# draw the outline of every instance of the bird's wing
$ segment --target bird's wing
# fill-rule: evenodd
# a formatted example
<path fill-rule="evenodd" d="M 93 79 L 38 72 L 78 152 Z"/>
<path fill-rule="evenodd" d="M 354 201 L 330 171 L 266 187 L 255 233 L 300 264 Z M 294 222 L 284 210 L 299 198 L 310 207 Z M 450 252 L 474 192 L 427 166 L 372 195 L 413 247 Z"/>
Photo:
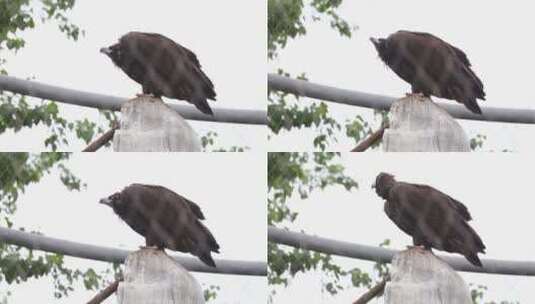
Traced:
<path fill-rule="evenodd" d="M 146 188 L 147 189 L 152 189 L 153 191 L 157 191 L 168 194 L 167 196 L 160 196 L 163 198 L 169 198 L 167 203 L 174 205 L 183 205 L 187 206 L 189 210 L 191 210 L 197 219 L 204 220 L 205 218 L 200 207 L 196 204 L 190 200 L 179 194 L 169 189 L 162 186 L 157 185 L 139 184 L 132 184 L 134 185 Z"/>
<path fill-rule="evenodd" d="M 441 90 L 440 85 L 444 80 L 444 67 L 449 65 L 446 58 L 443 55 L 444 51 L 443 43 L 436 39 L 431 35 L 422 33 L 422 34 L 405 31 L 398 31 L 388 37 L 389 44 L 388 48 L 393 50 L 390 56 L 392 61 L 389 65 L 401 78 L 413 85 L 424 82 L 430 89 L 432 94 L 439 96 Z"/>
<path fill-rule="evenodd" d="M 460 61 L 464 64 L 470 68 L 471 64 L 466 54 L 460 49 L 435 36 L 428 33 L 422 32 L 413 32 L 403 31 L 403 32 L 412 34 L 413 35 L 421 37 L 425 39 L 433 40 L 439 42 L 445 46 L 446 46 L 451 49 Z"/>
<path fill-rule="evenodd" d="M 177 43 L 174 41 L 160 34 L 154 33 L 139 33 L 144 36 L 155 41 L 158 40 L 165 40 L 167 43 L 172 44 L 182 52 L 186 56 L 187 56 L 193 65 L 201 69 L 201 65 L 197 57 L 193 52 Z"/>
<path fill-rule="evenodd" d="M 195 203 L 188 199 L 178 194 L 177 194 L 186 205 L 187 203 L 187 205 L 196 217 L 197 219 L 204 220 L 205 218 L 200 207 Z"/>
<path fill-rule="evenodd" d="M 476 252 L 484 252 L 485 247 L 480 237 L 475 231 L 467 222 L 471 217 L 465 205 L 445 194 L 429 186 L 404 183 L 398 183 L 399 185 L 392 190 L 392 198 L 403 212 L 403 216 L 410 219 L 415 226 L 413 230 L 420 233 L 430 245 L 438 249 L 465 254 Z"/>
<path fill-rule="evenodd" d="M 188 59 L 189 63 L 198 68 L 202 68 L 201 67 L 200 63 L 197 57 L 193 52 L 172 40 L 162 35 L 154 33 L 143 33 L 147 38 L 153 41 L 160 41 L 160 43 L 164 42 L 164 44 L 167 48 L 167 50 L 173 50 L 175 55 L 179 55 L 184 57 Z M 161 55 L 166 55 L 165 53 Z M 168 47 L 172 46 L 172 48 Z"/>
<path fill-rule="evenodd" d="M 408 70 L 413 72 L 421 81 L 423 80 L 431 90 L 431 93 L 436 96 L 456 100 L 464 104 L 472 111 L 478 113 L 482 113 L 476 101 L 477 98 L 484 100 L 485 96 L 482 82 L 470 68 L 471 65 L 465 53 L 457 47 L 453 46 L 439 38 L 427 33 L 401 31 L 396 33 L 393 37 L 399 49 L 411 64 Z M 410 83 L 410 79 L 404 79 Z M 421 72 L 418 73 L 419 68 Z"/>
<path fill-rule="evenodd" d="M 461 64 L 461 67 L 457 67 L 464 71 L 471 80 L 474 81 L 480 90 L 483 90 L 483 85 L 481 81 L 475 74 L 471 69 L 471 63 L 468 58 L 465 52 L 453 45 L 435 36 L 428 33 L 418 32 L 413 32 L 401 31 L 409 36 L 412 35 L 415 37 L 419 37 L 426 40 L 430 41 L 434 41 L 436 46 L 438 46 L 453 55 L 458 59 Z"/>
<path fill-rule="evenodd" d="M 384 210 L 387 215 L 396 225 L 399 228 L 404 232 L 412 236 L 416 232 L 415 230 L 417 227 L 416 222 L 416 218 L 402 206 L 401 207 L 395 197 L 387 201 L 384 206 Z"/>
<path fill-rule="evenodd" d="M 137 70 L 137 77 L 133 77 L 137 82 L 146 84 L 158 93 L 170 98 L 182 99 L 193 103 L 197 106 L 203 108 L 210 107 L 206 103 L 206 99 L 211 99 L 215 100 L 216 95 L 213 84 L 201 69 L 200 63 L 197 57 L 193 52 L 170 39 L 162 35 L 154 33 L 130 32 L 122 37 L 120 40 L 125 47 L 126 58 L 129 58 L 131 68 L 126 70 L 127 74 Z M 140 70 L 141 76 L 138 75 Z"/>
<path fill-rule="evenodd" d="M 450 225 L 455 225 L 456 221 L 459 216 L 452 205 L 444 201 L 444 197 L 434 195 L 434 189 L 430 187 L 425 189 L 413 185 L 413 184 L 398 182 L 396 186 L 391 191 L 391 201 L 397 205 L 400 212 L 400 216 L 401 220 L 409 224 L 412 231 L 411 236 L 417 236 L 423 239 L 437 249 L 441 249 L 444 247 L 443 243 L 444 231 L 447 231 Z"/>
<path fill-rule="evenodd" d="M 472 220 L 471 214 L 469 212 L 467 208 L 464 204 L 448 195 L 438 190 L 427 185 L 413 184 L 414 187 L 423 193 L 429 194 L 429 199 L 433 199 L 435 201 L 440 204 L 447 204 L 453 208 L 464 220 L 468 221 Z"/>
<path fill-rule="evenodd" d="M 190 71 L 195 74 L 202 83 L 203 90 L 207 97 L 214 99 L 216 94 L 215 95 L 214 86 L 212 82 L 205 73 L 201 70 L 201 65 L 195 53 L 185 47 L 175 43 L 176 45 L 187 58 L 189 58 L 188 63 Z"/>
<path fill-rule="evenodd" d="M 150 80 L 153 85 L 157 86 L 159 90 L 165 95 L 172 96 L 176 95 L 187 96 L 193 92 L 194 88 L 195 75 L 191 72 L 194 64 L 190 63 L 189 57 L 171 40 L 159 34 L 132 32 L 125 35 L 122 39 L 122 43 L 125 47 L 125 52 L 128 52 L 130 58 L 135 58 L 135 61 L 144 67 L 145 78 Z M 175 90 L 180 90 L 182 94 L 175 94 Z M 180 87 L 176 86 L 180 83 Z"/>

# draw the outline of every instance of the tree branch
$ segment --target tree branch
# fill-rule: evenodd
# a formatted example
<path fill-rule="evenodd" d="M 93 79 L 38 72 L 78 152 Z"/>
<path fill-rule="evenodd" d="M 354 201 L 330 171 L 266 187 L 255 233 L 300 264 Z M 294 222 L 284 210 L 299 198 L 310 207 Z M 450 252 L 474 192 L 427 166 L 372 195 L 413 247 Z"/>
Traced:
<path fill-rule="evenodd" d="M 119 124 L 116 122 L 114 122 L 112 128 L 108 131 L 106 132 L 97 139 L 91 143 L 84 149 L 83 148 L 82 152 L 94 152 L 96 151 L 106 144 L 113 138 L 115 131 L 119 128 Z"/>
<path fill-rule="evenodd" d="M 351 152 L 363 152 L 380 140 L 381 140 L 384 134 L 384 130 L 388 128 L 388 124 L 384 124 L 378 131 L 374 132 L 371 134 L 364 140 L 360 143 L 353 149 L 352 148 Z"/>
<path fill-rule="evenodd" d="M 87 304 L 99 304 L 103 302 L 105 300 L 111 295 L 117 291 L 118 285 L 121 280 L 116 280 L 111 284 L 99 293 L 89 301 L 88 300 Z"/>
<path fill-rule="evenodd" d="M 359 298 L 355 301 L 354 300 L 353 304 L 366 304 L 374 298 L 383 294 L 384 290 L 387 280 L 385 277 L 382 281 L 373 287 L 365 293 Z"/>

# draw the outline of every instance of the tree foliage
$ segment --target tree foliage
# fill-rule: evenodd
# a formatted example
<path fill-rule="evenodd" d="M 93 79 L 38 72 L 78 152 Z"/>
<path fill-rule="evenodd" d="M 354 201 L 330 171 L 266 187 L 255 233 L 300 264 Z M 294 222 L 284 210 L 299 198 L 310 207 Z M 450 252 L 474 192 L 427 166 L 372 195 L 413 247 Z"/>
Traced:
<path fill-rule="evenodd" d="M 63 254 L 46 253 L 3 243 L 0 243 L 0 303 L 7 303 L 10 295 L 9 286 L 15 284 L 20 284 L 32 279 L 42 279 L 46 277 L 52 279 L 54 288 L 52 292 L 56 298 L 62 298 L 67 296 L 81 284 L 87 290 L 96 290 L 122 277 L 122 271 L 119 264 L 110 264 L 108 268 L 98 272 L 92 268 L 83 269 L 68 267 L 65 262 Z M 83 191 L 86 186 L 74 173 L 69 170 L 65 162 L 70 158 L 72 154 L 52 152 L 39 154 L 19 153 L 0 153 L 0 226 L 26 231 L 24 227 L 19 226 L 11 220 L 16 213 L 20 198 L 31 185 L 39 183 L 46 176 L 53 173 L 58 173 L 59 181 L 65 186 L 67 191 Z M 219 286 L 208 286 L 205 295 L 207 301 L 215 299 Z"/>
<path fill-rule="evenodd" d="M 73 290 L 76 283 L 80 281 L 87 290 L 95 290 L 107 282 L 122 276 L 119 265 L 114 264 L 99 274 L 92 267 L 84 270 L 70 268 L 65 265 L 63 255 L 45 253 L 2 243 L 0 247 L 0 303 L 7 304 L 11 293 L 8 289 L 8 285 L 21 283 L 46 276 L 53 280 L 54 288 L 53 292 L 56 299 L 66 296 Z M 44 146 L 54 151 L 69 144 L 69 138 L 74 137 L 88 143 L 99 133 L 110 127 L 117 119 L 115 113 L 108 111 L 98 111 L 109 122 L 109 126 L 100 126 L 88 119 L 69 121 L 62 117 L 57 102 L 44 100 L 39 102 L 25 96 L 0 91 L 0 135 L 9 130 L 17 132 L 25 128 L 32 128 L 39 125 L 46 126 L 49 131 L 48 137 L 44 139 Z M 70 191 L 81 191 L 85 186 L 64 164 L 71 154 L 53 152 L 33 155 L 26 153 L 0 153 L 0 222 L 13 229 L 26 230 L 11 221 L 17 209 L 18 198 L 30 185 L 38 182 L 53 171 L 58 171 L 60 180 Z M 55 22 L 59 30 L 69 39 L 77 41 L 85 32 L 69 20 L 68 14 L 75 4 L 75 0 L 0 0 L 0 74 L 8 75 L 5 65 L 7 52 L 15 53 L 27 45 L 22 37 L 23 33 L 47 22 Z M 215 299 L 217 288 L 212 286 L 209 290 L 209 299 Z"/>
<path fill-rule="evenodd" d="M 49 130 L 49 135 L 44 140 L 44 146 L 56 152 L 60 147 L 69 145 L 70 134 L 88 144 L 96 134 L 102 132 L 111 125 L 116 118 L 112 112 L 106 111 L 100 111 L 101 115 L 110 123 L 106 126 L 100 126 L 86 119 L 77 121 L 69 121 L 62 116 L 57 105 L 54 101 L 47 101 L 35 102 L 28 97 L 6 92 L 0 92 L 0 135 L 9 130 L 17 133 L 24 128 L 30 128 L 41 125 Z M 0 0 L 0 73 L 8 74 L 4 67 L 6 60 L 2 55 L 5 51 L 15 53 L 26 45 L 26 41 L 22 38 L 21 34 L 41 24 L 48 22 L 55 22 L 61 32 L 65 34 L 67 38 L 76 41 L 85 33 L 68 19 L 68 12 L 75 6 L 75 0 Z"/>
<path fill-rule="evenodd" d="M 313 0 L 305 2 L 302 0 L 268 0 L 268 57 L 272 59 L 277 56 L 278 50 L 285 47 L 289 39 L 292 39 L 306 34 L 305 21 L 309 18 L 318 22 L 323 18 L 327 18 L 331 26 L 336 29 L 342 36 L 351 37 L 352 29 L 348 22 L 346 21 L 337 14 L 336 10 L 341 4 L 343 0 Z M 308 14 L 307 13 L 308 7 L 313 11 Z"/>
<path fill-rule="evenodd" d="M 338 154 L 334 153 L 268 153 L 268 224 L 284 228 L 297 220 L 299 214 L 292 210 L 291 200 L 297 198 L 306 199 L 315 191 L 320 191 L 330 187 L 341 187 L 347 191 L 352 191 L 358 188 L 357 182 L 345 174 L 343 166 L 337 162 Z M 331 255 L 297 248 L 290 248 L 273 243 L 268 243 L 268 282 L 272 288 L 270 296 L 274 295 L 276 286 L 288 286 L 290 278 L 309 271 L 321 271 L 324 278 L 324 290 L 330 294 L 335 294 L 349 286 L 370 288 L 374 282 L 380 280 L 388 274 L 388 270 L 384 264 L 375 264 L 375 274 L 370 274 L 358 268 L 344 269 L 335 262 Z"/>
<path fill-rule="evenodd" d="M 97 290 L 106 280 L 121 274 L 117 265 L 98 274 L 92 267 L 84 270 L 68 268 L 65 264 L 63 255 L 58 254 L 44 253 L 3 243 L 0 246 L 0 284 L 6 292 L 0 292 L 0 298 L 7 303 L 9 295 L 7 285 L 23 283 L 29 280 L 49 276 L 53 281 L 54 288 L 53 293 L 56 298 L 67 296 L 74 288 L 74 284 L 81 282 L 87 290 Z M 25 227 L 18 227 L 11 220 L 16 211 L 18 199 L 32 184 L 39 183 L 43 177 L 55 170 L 58 171 L 61 183 L 70 191 L 81 191 L 86 186 L 63 164 L 71 155 L 64 153 L 45 153 L 41 154 L 15 153 L 0 153 L 0 221 L 7 227 L 24 231 Z"/>
<path fill-rule="evenodd" d="M 269 91 L 268 100 L 269 125 L 271 132 L 275 135 L 295 129 L 314 128 L 317 134 L 313 140 L 314 147 L 322 151 L 326 150 L 330 143 L 336 142 L 338 134 L 342 132 L 357 143 L 361 141 L 364 137 L 372 132 L 371 126 L 358 115 L 342 124 L 334 119 L 329 112 L 329 108 L 326 102 L 314 102 L 306 106 L 299 102 L 299 96 L 287 94 L 283 92 Z M 329 24 L 337 33 L 343 37 L 351 38 L 354 28 L 336 12 L 343 0 L 314 0 L 305 2 L 301 0 L 268 0 L 268 59 L 272 60 L 278 56 L 280 51 L 286 46 L 289 40 L 303 36 L 307 34 L 306 21 L 311 20 L 316 21 L 327 20 Z M 289 77 L 291 76 L 282 69 L 278 69 L 277 74 Z M 295 78 L 307 80 L 305 74 L 301 74 Z"/>
<path fill-rule="evenodd" d="M 356 114 L 354 118 L 349 119 L 342 123 L 333 118 L 329 111 L 329 105 L 324 102 L 308 102 L 305 106 L 299 96 L 277 91 L 269 91 L 268 98 L 269 128 L 274 136 L 297 129 L 308 128 L 313 128 L 316 134 L 313 140 L 313 146 L 320 151 L 328 151 L 329 144 L 336 143 L 338 136 L 348 136 L 356 145 L 374 131 L 373 126 L 377 129 L 387 122 L 387 111 L 374 111 L 373 122 L 364 120 L 361 115 Z M 336 12 L 342 4 L 342 0 L 268 0 L 268 59 L 272 60 L 279 56 L 280 51 L 285 48 L 290 40 L 298 38 L 307 34 L 307 25 L 312 21 L 318 21 L 327 20 L 331 28 L 342 37 L 351 38 L 354 30 L 346 20 Z M 478 134 L 470 143 L 473 150 L 481 149 L 486 137 Z M 292 77 L 289 73 L 285 72 L 283 67 L 279 67 L 277 74 Z M 308 80 L 303 73 L 293 78 Z M 381 143 L 377 143 L 370 148 L 377 148 Z M 348 152 L 353 147 L 347 147 Z"/>
<path fill-rule="evenodd" d="M 228 148 L 218 147 L 216 144 L 216 140 L 218 136 L 217 132 L 209 131 L 206 134 L 201 137 L 201 145 L 203 149 L 204 152 L 244 152 L 250 149 L 249 147 L 232 146 Z"/>
<path fill-rule="evenodd" d="M 320 191 L 333 187 L 338 187 L 346 191 L 358 191 L 358 183 L 345 173 L 344 165 L 338 162 L 339 153 L 268 153 L 268 225 L 284 228 L 298 226 L 299 213 L 295 212 L 295 200 L 300 199 L 302 204 L 306 204 L 306 200 L 315 192 Z M 268 282 L 271 289 L 270 300 L 276 293 L 276 289 L 280 287 L 288 287 L 292 278 L 304 273 L 316 271 L 322 275 L 323 291 L 333 295 L 347 288 L 370 288 L 389 276 L 389 268 L 386 264 L 380 263 L 375 264 L 372 272 L 367 272 L 358 267 L 346 269 L 337 264 L 330 255 L 307 250 L 280 245 L 269 242 L 268 247 Z M 485 298 L 486 286 L 470 284 L 472 300 L 474 304 L 519 304 L 513 301 L 490 301 Z M 386 240 L 378 246 L 386 247 L 390 245 L 390 240 Z M 324 208 L 333 208 L 326 204 Z"/>

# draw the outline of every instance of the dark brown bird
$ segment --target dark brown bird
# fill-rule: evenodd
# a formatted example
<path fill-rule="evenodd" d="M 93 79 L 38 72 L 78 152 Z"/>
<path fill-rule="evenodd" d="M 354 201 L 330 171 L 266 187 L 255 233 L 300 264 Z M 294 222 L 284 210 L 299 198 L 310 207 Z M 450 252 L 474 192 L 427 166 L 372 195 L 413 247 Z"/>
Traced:
<path fill-rule="evenodd" d="M 154 246 L 160 249 L 167 248 L 172 250 L 190 253 L 196 256 L 208 266 L 217 267 L 211 256 L 211 252 L 218 253 L 219 246 L 212 234 L 200 221 L 205 218 L 199 206 L 189 200 L 166 188 L 161 186 L 138 184 L 132 184 L 121 191 L 113 194 L 106 198 L 100 200 L 100 203 L 110 206 L 119 217 L 123 220 L 135 231 L 145 237 L 146 246 Z"/>
<path fill-rule="evenodd" d="M 412 237 L 414 246 L 422 246 L 426 249 L 436 248 L 440 250 L 462 254 L 472 264 L 481 267 L 481 262 L 477 254 L 485 252 L 485 246 L 479 236 L 467 222 L 473 219 L 465 205 L 438 190 L 426 185 L 413 184 L 402 182 L 397 182 L 391 174 L 381 173 L 376 177 L 375 189 L 377 194 L 385 200 L 384 210 L 388 217 L 403 231 Z"/>
<path fill-rule="evenodd" d="M 465 105 L 472 112 L 481 114 L 481 109 L 477 103 L 477 99 L 485 100 L 485 94 L 482 82 L 471 69 L 471 64 L 466 55 L 463 51 L 437 37 L 427 33 L 404 31 L 399 31 L 383 39 L 370 38 L 383 62 L 387 65 L 400 77 L 412 86 L 412 93 L 422 94 L 427 97 L 434 96 L 454 100 Z"/>
<path fill-rule="evenodd" d="M 158 98 L 162 96 L 175 99 L 185 100 L 193 104 L 204 114 L 214 115 L 206 99 L 215 100 L 216 95 L 213 84 L 201 69 L 199 61 L 193 52 L 170 39 L 162 35 L 153 33 L 129 32 L 120 38 L 118 43 L 111 46 L 99 49 L 100 51 L 110 57 L 114 64 L 120 68 L 132 79 L 142 85 L 143 94 L 151 94 Z"/>

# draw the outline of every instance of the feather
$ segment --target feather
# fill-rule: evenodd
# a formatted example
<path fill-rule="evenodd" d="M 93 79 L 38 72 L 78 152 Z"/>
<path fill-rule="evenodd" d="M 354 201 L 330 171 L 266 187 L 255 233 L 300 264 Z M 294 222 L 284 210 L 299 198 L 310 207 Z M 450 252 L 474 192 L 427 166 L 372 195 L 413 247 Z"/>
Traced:
<path fill-rule="evenodd" d="M 476 254 L 485 252 L 485 246 L 477 233 L 468 223 L 472 218 L 465 205 L 438 190 L 429 186 L 396 181 L 392 175 L 385 173 L 380 173 L 376 179 L 376 191 L 378 195 L 386 200 L 384 210 L 388 217 L 403 231 L 412 237 L 414 245 L 420 245 L 429 249 L 432 248 L 462 254 L 473 264 L 481 267 L 481 262 Z"/>
<path fill-rule="evenodd" d="M 389 66 L 397 75 L 411 85 L 413 93 L 421 93 L 425 95 L 454 100 L 465 105 L 472 112 L 481 114 L 481 109 L 477 103 L 477 99 L 485 100 L 485 94 L 482 82 L 472 70 L 470 61 L 463 51 L 437 37 L 427 33 L 404 31 L 399 31 L 383 39 L 371 39 L 383 62 Z"/>
<path fill-rule="evenodd" d="M 102 52 L 109 56 L 116 66 L 120 68 L 133 80 L 141 84 L 144 94 L 151 94 L 158 98 L 162 96 L 174 99 L 184 100 L 195 105 L 202 112 L 209 115 L 214 115 L 206 99 L 215 100 L 216 96 L 213 83 L 202 70 L 199 60 L 193 52 L 170 39 L 162 35 L 154 33 L 130 32 L 120 38 L 118 43 L 107 48 L 100 49 Z"/>
<path fill-rule="evenodd" d="M 200 220 L 204 219 L 204 215 L 197 204 L 162 186 L 138 184 L 133 184 L 101 201 L 101 202 L 112 207 L 115 213 L 135 231 L 145 237 L 146 245 L 169 249 L 193 254 L 209 266 L 216 267 L 211 256 L 211 252 L 219 252 L 219 246 L 213 235 Z"/>

